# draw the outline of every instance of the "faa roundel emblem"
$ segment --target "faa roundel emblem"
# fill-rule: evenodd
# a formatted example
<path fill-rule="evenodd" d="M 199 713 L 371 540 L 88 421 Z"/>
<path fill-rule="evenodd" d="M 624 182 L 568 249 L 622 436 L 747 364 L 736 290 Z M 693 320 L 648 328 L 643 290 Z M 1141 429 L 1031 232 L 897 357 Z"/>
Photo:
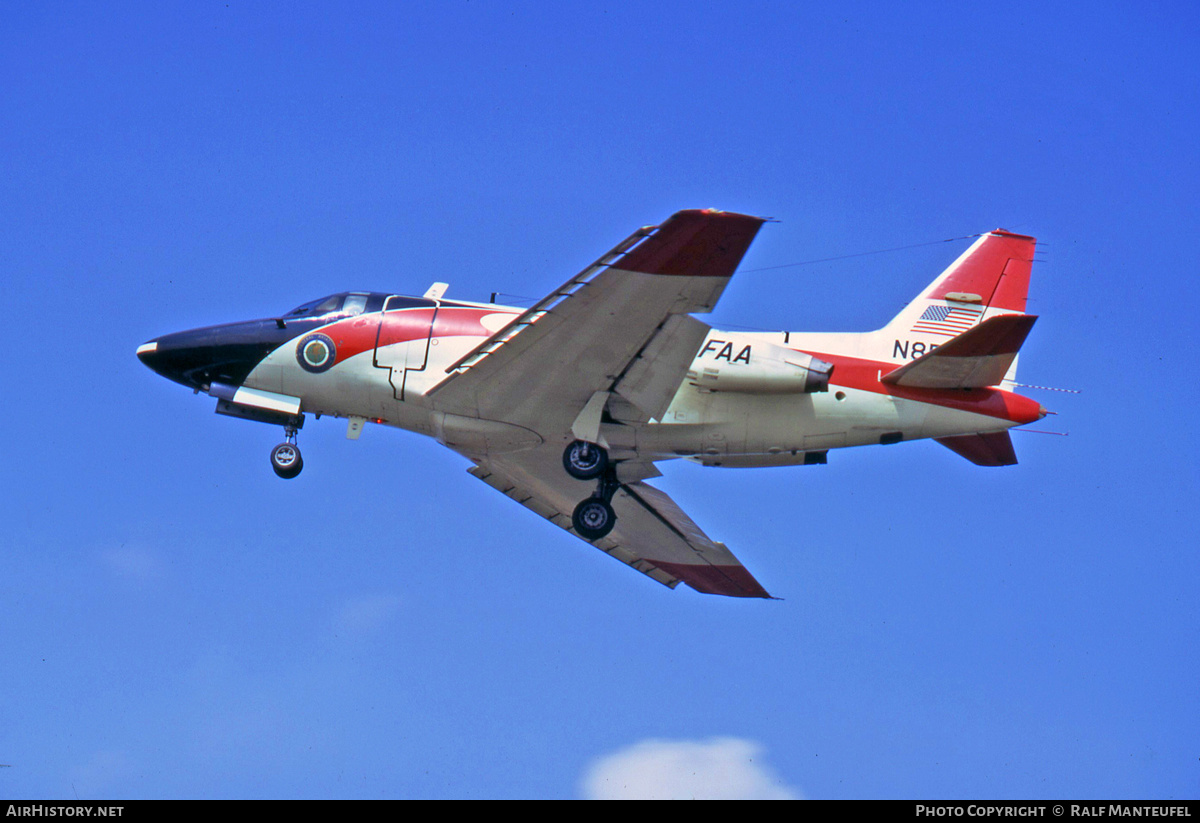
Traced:
<path fill-rule="evenodd" d="M 319 333 L 315 333 L 302 338 L 298 344 L 296 352 L 298 361 L 301 367 L 310 372 L 317 373 L 324 372 L 334 365 L 336 358 L 336 348 L 332 340 L 326 335 Z"/>

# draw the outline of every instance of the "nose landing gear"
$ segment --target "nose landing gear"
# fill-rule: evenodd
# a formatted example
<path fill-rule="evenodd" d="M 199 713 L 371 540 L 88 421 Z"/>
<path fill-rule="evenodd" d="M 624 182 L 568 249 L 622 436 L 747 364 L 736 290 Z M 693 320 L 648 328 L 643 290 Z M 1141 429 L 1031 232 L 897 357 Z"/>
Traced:
<path fill-rule="evenodd" d="M 289 425 L 285 427 L 285 442 L 279 444 L 272 449 L 270 456 L 270 462 L 275 473 L 280 477 L 286 479 L 292 479 L 300 473 L 303 467 L 303 460 L 299 449 L 295 442 L 297 428 Z"/>

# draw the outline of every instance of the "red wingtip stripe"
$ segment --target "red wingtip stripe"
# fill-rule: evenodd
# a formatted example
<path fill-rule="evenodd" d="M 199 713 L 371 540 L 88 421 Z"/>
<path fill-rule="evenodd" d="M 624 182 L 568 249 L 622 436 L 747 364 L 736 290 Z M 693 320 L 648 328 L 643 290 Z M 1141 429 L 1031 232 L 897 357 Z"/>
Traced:
<path fill-rule="evenodd" d="M 731 277 L 765 219 L 742 214 L 709 210 L 687 210 L 678 212 L 661 225 L 657 232 L 644 240 L 613 265 L 620 269 L 651 274 L 714 277 Z"/>
<path fill-rule="evenodd" d="M 689 564 L 669 563 L 651 560 L 653 564 L 669 574 L 680 579 L 690 587 L 701 593 L 738 597 L 749 597 L 768 598 L 772 597 L 743 566 L 717 566 L 705 564 Z"/>

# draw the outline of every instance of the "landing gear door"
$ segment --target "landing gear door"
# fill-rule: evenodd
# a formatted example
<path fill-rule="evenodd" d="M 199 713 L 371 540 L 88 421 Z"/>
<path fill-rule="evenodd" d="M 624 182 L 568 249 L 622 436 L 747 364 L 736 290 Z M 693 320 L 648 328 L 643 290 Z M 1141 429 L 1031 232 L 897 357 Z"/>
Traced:
<path fill-rule="evenodd" d="M 377 333 L 373 364 L 376 368 L 387 370 L 389 382 L 392 387 L 394 400 L 405 401 L 405 383 L 410 373 L 424 371 L 428 362 L 430 342 L 434 320 L 438 309 L 438 301 L 422 298 L 416 298 L 391 295 L 385 301 Z"/>

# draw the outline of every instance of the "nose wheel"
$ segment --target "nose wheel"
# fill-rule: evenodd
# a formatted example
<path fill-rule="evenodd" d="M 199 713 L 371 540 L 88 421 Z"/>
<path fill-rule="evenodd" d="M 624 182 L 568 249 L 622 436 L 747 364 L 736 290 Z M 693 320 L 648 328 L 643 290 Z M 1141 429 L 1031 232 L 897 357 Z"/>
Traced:
<path fill-rule="evenodd" d="M 299 449 L 295 442 L 296 434 L 296 429 L 290 426 L 285 428 L 285 442 L 279 444 L 273 448 L 270 454 L 270 460 L 272 468 L 279 477 L 286 479 L 292 479 L 300 473 L 303 467 L 303 460 Z"/>

